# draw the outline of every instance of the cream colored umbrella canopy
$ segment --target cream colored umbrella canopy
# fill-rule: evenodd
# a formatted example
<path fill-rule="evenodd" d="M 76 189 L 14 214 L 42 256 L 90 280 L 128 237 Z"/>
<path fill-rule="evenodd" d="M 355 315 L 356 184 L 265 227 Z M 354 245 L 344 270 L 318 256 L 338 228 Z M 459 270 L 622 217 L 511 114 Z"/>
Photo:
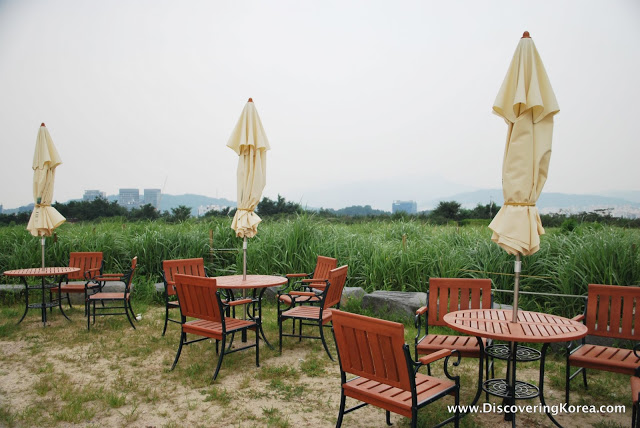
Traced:
<path fill-rule="evenodd" d="M 56 167 L 62 163 L 62 161 L 57 151 L 50 135 L 44 123 L 42 123 L 38 133 L 32 166 L 34 172 L 33 181 L 33 194 L 35 206 L 26 229 L 33 235 L 42 237 L 42 265 L 44 268 L 44 236 L 51 236 L 54 229 L 60 225 L 66 220 L 51 204 L 53 197 L 55 174 Z"/>
<path fill-rule="evenodd" d="M 503 160 L 502 177 L 504 204 L 489 225 L 493 232 L 491 239 L 509 253 L 516 256 L 514 267 L 515 277 L 512 321 L 517 322 L 519 283 L 521 268 L 520 255 L 531 255 L 539 250 L 540 242 L 539 236 L 545 233 L 536 204 L 547 178 L 551 153 L 552 136 L 554 115 L 559 112 L 559 107 L 541 59 L 529 33 L 525 32 L 517 47 L 506 76 L 494 103 L 493 110 L 506 121 L 508 128 L 506 147 Z"/>
<path fill-rule="evenodd" d="M 507 139 L 503 162 L 502 177 L 504 204 L 489 226 L 493 231 L 492 240 L 510 254 L 531 255 L 539 250 L 540 240 L 539 236 L 545 233 L 535 204 L 546 182 L 551 154 L 552 136 L 554 115 L 559 112 L 559 107 L 541 59 L 529 33 L 525 32 L 519 43 L 506 76 L 494 103 L 493 110 L 506 121 L 508 128 Z"/>
<path fill-rule="evenodd" d="M 270 146 L 259 116 L 252 99 L 250 97 L 228 141 L 227 146 L 234 150 L 238 155 L 237 182 L 237 210 L 231 226 L 236 232 L 236 236 L 244 238 L 244 251 L 243 274 L 246 275 L 246 238 L 254 237 L 257 233 L 257 226 L 262 221 L 254 211 L 260 201 L 266 182 L 266 153 Z"/>

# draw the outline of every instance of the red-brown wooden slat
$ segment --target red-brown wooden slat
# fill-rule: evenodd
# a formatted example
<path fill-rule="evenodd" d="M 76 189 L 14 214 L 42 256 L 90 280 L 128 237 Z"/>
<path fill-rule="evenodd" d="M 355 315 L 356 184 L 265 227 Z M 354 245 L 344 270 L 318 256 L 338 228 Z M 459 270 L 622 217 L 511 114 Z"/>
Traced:
<path fill-rule="evenodd" d="M 463 287 L 459 287 L 458 290 L 459 290 L 460 298 L 455 310 L 458 310 L 469 309 L 471 297 L 469 288 Z"/>
<path fill-rule="evenodd" d="M 359 328 L 355 330 L 356 341 L 361 360 L 362 360 L 363 368 L 362 370 L 368 373 L 375 373 L 372 352 L 368 339 L 365 332 Z"/>
<path fill-rule="evenodd" d="M 621 311 L 623 302 L 623 296 L 615 295 L 617 296 L 612 296 L 609 317 L 609 331 L 616 334 L 621 334 Z M 631 328 L 630 324 L 627 328 Z M 624 331 L 624 325 L 622 325 Z"/>
<path fill-rule="evenodd" d="M 597 317 L 596 331 L 600 334 L 605 334 L 609 331 L 608 329 L 609 319 L 610 295 L 600 295 L 599 298 Z"/>
<path fill-rule="evenodd" d="M 631 307 L 633 307 L 632 312 L 634 322 L 630 323 L 633 327 L 633 331 L 629 331 L 624 337 L 633 337 L 636 341 L 640 334 L 640 314 L 638 314 L 638 310 L 639 310 L 638 306 L 640 303 L 640 296 L 635 296 L 627 299 L 632 301 Z"/>
<path fill-rule="evenodd" d="M 449 298 L 448 311 L 447 308 L 447 302 L 441 300 L 440 304 L 441 312 L 440 318 L 441 320 L 445 313 L 444 311 L 449 312 L 458 310 L 459 304 L 459 297 L 460 287 L 451 287 L 445 294 L 449 293 Z"/>

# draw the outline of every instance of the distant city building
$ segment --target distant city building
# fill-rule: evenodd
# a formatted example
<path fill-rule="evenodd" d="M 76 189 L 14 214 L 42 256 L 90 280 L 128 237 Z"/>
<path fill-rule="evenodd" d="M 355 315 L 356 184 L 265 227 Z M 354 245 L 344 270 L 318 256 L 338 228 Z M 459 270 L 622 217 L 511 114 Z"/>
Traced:
<path fill-rule="evenodd" d="M 3 205 L 0 204 L 0 214 L 4 213 L 3 212 Z"/>
<path fill-rule="evenodd" d="M 126 188 L 124 189 L 119 189 L 118 204 L 128 209 L 138 208 L 140 204 L 140 200 L 139 189 Z"/>
<path fill-rule="evenodd" d="M 400 212 L 404 212 L 410 214 L 417 214 L 417 203 L 414 201 L 401 201 L 397 200 L 393 201 L 392 208 L 392 213 Z"/>
<path fill-rule="evenodd" d="M 198 209 L 198 214 L 196 214 L 200 217 L 204 215 L 208 212 L 213 210 L 220 211 L 225 208 L 226 208 L 226 206 L 216 205 L 208 205 L 204 206 L 199 206 Z"/>
<path fill-rule="evenodd" d="M 91 201 L 99 198 L 106 199 L 106 193 L 98 190 L 85 190 L 83 197 L 83 201 Z"/>
<path fill-rule="evenodd" d="M 153 206 L 156 210 L 160 210 L 161 193 L 161 189 L 144 189 L 144 205 L 149 204 Z"/>

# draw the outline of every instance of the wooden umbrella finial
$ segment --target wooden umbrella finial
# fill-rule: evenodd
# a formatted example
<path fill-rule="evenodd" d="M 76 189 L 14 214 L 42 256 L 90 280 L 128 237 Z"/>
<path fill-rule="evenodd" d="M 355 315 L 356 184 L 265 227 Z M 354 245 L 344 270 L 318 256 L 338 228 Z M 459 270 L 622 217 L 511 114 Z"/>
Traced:
<path fill-rule="evenodd" d="M 45 127 L 45 123 L 41 123 L 41 127 Z"/>
<path fill-rule="evenodd" d="M 531 38 L 529 32 L 527 31 L 526 30 L 523 34 L 522 38 Z"/>
<path fill-rule="evenodd" d="M 253 102 L 252 98 L 250 98 L 249 97 L 248 102 Z"/>

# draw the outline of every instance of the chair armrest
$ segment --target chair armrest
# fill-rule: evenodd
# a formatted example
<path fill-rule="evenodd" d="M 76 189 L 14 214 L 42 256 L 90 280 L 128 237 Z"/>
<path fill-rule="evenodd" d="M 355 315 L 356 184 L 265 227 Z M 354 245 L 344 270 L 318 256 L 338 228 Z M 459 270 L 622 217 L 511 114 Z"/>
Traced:
<path fill-rule="evenodd" d="M 121 274 L 108 274 L 106 275 L 100 275 L 93 278 L 94 281 L 106 282 L 107 281 L 121 281 L 121 279 L 125 276 Z"/>
<path fill-rule="evenodd" d="M 302 296 L 317 296 L 317 294 L 313 292 L 296 291 L 292 291 L 288 293 L 289 295 Z"/>
<path fill-rule="evenodd" d="M 447 349 L 443 349 L 430 354 L 429 354 L 418 359 L 418 362 L 424 365 L 426 365 L 445 357 L 451 355 L 454 351 Z"/>
<path fill-rule="evenodd" d="M 573 321 L 583 321 L 585 317 L 584 314 L 579 314 L 581 315 L 578 315 L 572 318 Z"/>
<path fill-rule="evenodd" d="M 95 277 L 97 273 L 99 273 L 101 269 L 99 268 L 91 268 L 93 269 L 89 269 L 84 272 L 85 279 L 90 280 L 94 277 Z"/>
<path fill-rule="evenodd" d="M 101 275 L 99 276 L 101 277 L 120 277 L 125 276 L 121 273 L 105 273 Z"/>
<path fill-rule="evenodd" d="M 427 313 L 428 306 L 422 306 L 416 311 L 416 315 L 423 315 L 426 311 Z"/>
<path fill-rule="evenodd" d="M 314 278 L 310 279 L 304 279 L 299 282 L 306 283 L 311 283 L 324 282 L 328 281 L 328 279 L 322 278 Z"/>
<path fill-rule="evenodd" d="M 253 301 L 253 300 L 248 298 L 244 298 L 246 299 L 243 299 L 228 301 L 225 303 L 225 306 L 234 306 L 246 304 L 254 302 Z"/>
<path fill-rule="evenodd" d="M 308 274 L 306 273 L 292 273 L 284 275 L 286 276 L 284 277 L 288 278 L 299 278 L 308 276 Z"/>

